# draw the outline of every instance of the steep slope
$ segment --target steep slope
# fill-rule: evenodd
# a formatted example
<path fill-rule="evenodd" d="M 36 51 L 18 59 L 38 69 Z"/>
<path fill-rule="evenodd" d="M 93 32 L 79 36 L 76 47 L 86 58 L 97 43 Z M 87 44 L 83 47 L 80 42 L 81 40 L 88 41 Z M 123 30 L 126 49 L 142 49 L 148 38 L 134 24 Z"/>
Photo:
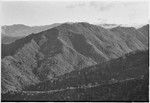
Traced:
<path fill-rule="evenodd" d="M 148 37 L 149 35 L 149 24 L 148 24 L 144 26 L 138 29 L 138 30 L 144 34 L 144 35 Z"/>
<path fill-rule="evenodd" d="M 31 86 L 25 90 L 29 91 L 45 91 L 54 90 L 65 89 L 69 87 L 81 87 L 86 86 L 90 84 L 91 85 L 101 84 L 110 83 L 121 81 L 124 81 L 130 79 L 138 78 L 148 73 L 149 60 L 148 56 L 149 51 L 136 51 L 135 53 L 131 53 L 127 54 L 122 57 L 105 62 L 92 66 L 84 68 L 80 70 L 76 70 L 56 78 L 52 81 L 46 81 L 43 83 L 39 83 L 39 84 L 35 86 Z"/>
<path fill-rule="evenodd" d="M 125 42 L 130 49 L 133 50 L 138 50 L 136 49 L 141 50 L 142 50 L 146 48 L 148 48 L 148 36 L 145 35 L 134 28 L 132 27 L 117 27 L 110 30 L 113 31 L 115 35 L 119 36 L 124 42 L 125 40 Z"/>
<path fill-rule="evenodd" d="M 2 60 L 2 65 L 3 65 L 2 69 L 2 73 L 8 75 L 8 77 L 4 75 L 2 75 L 3 77 L 2 81 L 7 81 L 4 83 L 2 82 L 2 89 L 5 92 L 10 89 L 11 90 L 20 90 L 25 87 L 29 85 L 38 83 L 40 81 L 48 80 L 56 76 L 62 75 L 67 72 L 69 72 L 75 69 L 80 69 L 85 67 L 88 66 L 96 64 L 96 62 L 91 59 L 84 56 L 76 51 L 72 48 L 65 45 L 62 41 L 58 39 L 58 30 L 56 29 L 52 29 L 45 31 L 38 34 L 33 34 L 24 38 L 21 39 L 9 45 L 2 45 L 2 54 L 6 56 Z M 26 76 L 27 78 L 26 71 L 29 75 L 33 76 L 31 79 L 37 82 L 31 82 L 30 77 L 26 79 Z M 9 81 L 11 84 L 11 86 L 9 86 Z M 12 56 L 7 56 L 5 55 L 10 55 Z M 10 72 L 9 68 L 10 69 L 12 70 Z M 3 47 L 7 47 L 5 48 L 3 48 Z M 25 75 L 25 77 L 22 76 Z"/>
<path fill-rule="evenodd" d="M 26 87 L 30 85 L 35 85 L 40 82 L 47 81 L 75 70 L 79 70 L 86 67 L 97 64 L 98 63 L 105 62 L 109 60 L 123 56 L 124 54 L 138 50 L 145 50 L 148 48 L 146 44 L 147 40 L 138 32 L 134 29 L 134 35 L 129 38 L 127 37 L 123 38 L 122 34 L 119 28 L 119 33 L 115 31 L 108 30 L 98 26 L 86 23 L 78 23 L 68 24 L 66 23 L 61 25 L 54 28 L 43 31 L 39 33 L 31 34 L 14 42 L 10 44 L 2 44 L 2 73 L 8 76 L 2 75 L 2 92 L 6 92 L 10 90 L 21 90 Z M 125 35 L 129 35 L 128 30 L 124 29 Z"/>
<path fill-rule="evenodd" d="M 58 27 L 61 32 L 64 32 L 64 30 L 68 30 L 82 34 L 85 37 L 89 44 L 91 44 L 95 49 L 100 54 L 106 59 L 108 60 L 112 58 L 116 58 L 126 53 L 128 53 L 132 51 L 139 50 L 143 50 L 148 48 L 149 47 L 145 44 L 148 42 L 148 37 L 144 36 L 144 38 L 142 34 L 141 34 L 135 29 L 131 30 L 127 28 L 123 29 L 124 35 L 122 32 L 119 27 L 119 34 L 117 33 L 116 32 L 114 29 L 117 29 L 118 32 L 118 28 L 114 28 L 113 31 L 111 30 L 105 29 L 101 27 L 94 25 L 82 22 L 80 23 L 68 24 L 64 24 Z M 134 33 L 133 35 L 129 35 L 129 34 Z M 63 38 L 63 39 L 67 39 L 68 40 L 67 38 Z M 65 34 L 67 33 L 63 33 L 61 34 Z"/>

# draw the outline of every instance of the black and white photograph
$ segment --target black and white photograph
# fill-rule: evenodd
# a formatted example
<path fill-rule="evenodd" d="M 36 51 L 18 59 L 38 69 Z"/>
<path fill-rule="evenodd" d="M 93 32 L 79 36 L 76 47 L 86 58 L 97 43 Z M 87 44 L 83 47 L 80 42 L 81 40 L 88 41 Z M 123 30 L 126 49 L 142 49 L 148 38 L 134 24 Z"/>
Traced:
<path fill-rule="evenodd" d="M 1 22 L 1 102 L 149 102 L 149 22 L 150 24 L 149 15 L 149 0 L 0 0 L 1 16 L 0 20 Z"/>

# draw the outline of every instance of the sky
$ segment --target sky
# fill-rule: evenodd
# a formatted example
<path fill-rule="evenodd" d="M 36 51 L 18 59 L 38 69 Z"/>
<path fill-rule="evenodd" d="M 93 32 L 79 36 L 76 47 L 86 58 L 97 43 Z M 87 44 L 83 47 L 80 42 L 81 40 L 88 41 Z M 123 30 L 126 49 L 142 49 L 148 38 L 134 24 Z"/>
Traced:
<path fill-rule="evenodd" d="M 72 1 L 74 0 L 68 1 L 64 1 L 60 0 L 54 1 L 25 1 L 11 1 L 7 0 L 9 1 L 2 1 L 1 4 L 2 24 L 2 25 L 23 24 L 31 26 L 40 25 L 47 25 L 55 23 L 72 22 L 87 22 L 95 24 L 107 23 L 112 24 L 144 24 L 148 23 L 148 4 L 149 6 L 148 0 L 134 1 L 123 0 L 123 1 L 108 0 L 106 1 L 102 0 L 98 1 L 88 0 Z"/>

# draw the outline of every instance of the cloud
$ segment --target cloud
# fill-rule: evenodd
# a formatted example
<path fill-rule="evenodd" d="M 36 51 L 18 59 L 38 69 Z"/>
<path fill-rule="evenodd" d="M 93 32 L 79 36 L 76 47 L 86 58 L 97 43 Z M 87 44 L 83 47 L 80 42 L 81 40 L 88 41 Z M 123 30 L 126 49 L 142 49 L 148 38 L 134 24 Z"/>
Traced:
<path fill-rule="evenodd" d="M 66 6 L 66 8 L 73 9 L 71 8 L 82 7 L 86 6 L 86 3 L 85 2 L 77 2 Z"/>
<path fill-rule="evenodd" d="M 102 2 L 96 1 L 92 1 L 90 2 L 75 2 L 71 4 L 66 6 L 66 8 L 73 9 L 73 8 L 84 7 L 91 7 L 96 9 L 100 11 L 103 11 L 111 9 L 111 7 L 113 7 L 112 3 L 110 2 Z"/>
<path fill-rule="evenodd" d="M 75 8 L 76 6 L 72 4 L 70 5 L 68 5 L 65 7 L 70 9 L 71 8 Z"/>
<path fill-rule="evenodd" d="M 112 2 L 101 2 L 95 1 L 91 1 L 89 4 L 89 6 L 93 7 L 98 10 L 100 11 L 104 11 L 109 10 L 114 6 Z"/>
<path fill-rule="evenodd" d="M 92 1 L 84 2 L 86 1 L 82 2 L 84 1 L 80 2 L 75 2 L 66 6 L 66 8 L 69 8 L 70 9 L 84 7 L 93 8 L 99 11 L 106 11 L 110 10 L 115 7 L 124 6 L 125 7 L 129 5 L 130 3 L 115 1 L 108 2 L 102 1 Z"/>
<path fill-rule="evenodd" d="M 98 18 L 97 20 L 98 22 L 104 24 L 102 23 L 107 23 L 108 20 L 102 18 Z"/>

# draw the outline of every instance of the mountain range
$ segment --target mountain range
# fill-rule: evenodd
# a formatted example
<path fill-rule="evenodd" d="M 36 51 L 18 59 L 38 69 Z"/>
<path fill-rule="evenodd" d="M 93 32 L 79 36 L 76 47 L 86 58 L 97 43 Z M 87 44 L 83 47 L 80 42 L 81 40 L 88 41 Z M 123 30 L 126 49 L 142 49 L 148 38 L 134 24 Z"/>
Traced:
<path fill-rule="evenodd" d="M 17 32 L 11 34 L 11 30 L 8 32 L 2 32 L 2 36 L 5 33 L 10 35 L 24 35 L 24 37 L 17 39 L 13 42 L 8 44 L 2 44 L 2 53 L 1 70 L 2 74 L 1 79 L 2 89 L 2 93 L 17 92 L 25 91 L 32 86 L 38 91 L 42 91 L 56 89 L 61 89 L 65 88 L 80 85 L 86 85 L 93 82 L 89 80 L 95 80 L 94 83 L 97 82 L 99 85 L 103 81 L 107 83 L 110 79 L 112 81 L 117 80 L 122 81 L 128 79 L 135 78 L 135 79 L 145 75 L 148 71 L 148 61 L 149 37 L 149 24 L 137 29 L 133 27 L 123 27 L 119 26 L 112 28 L 107 29 L 100 26 L 95 25 L 84 22 L 80 22 L 78 23 L 68 23 L 58 24 L 53 27 L 51 26 L 47 26 L 47 29 L 40 27 L 37 29 L 31 30 L 17 27 L 15 28 Z M 41 87 L 45 82 L 44 88 L 42 90 L 36 87 Z M 56 86 L 52 83 L 48 83 L 56 80 Z M 92 72 L 93 68 L 97 68 L 93 75 Z M 70 81 L 76 81 L 71 84 L 66 84 L 72 82 Z M 48 86 L 48 90 L 46 87 L 48 84 L 53 86 Z M 121 69 L 127 69 L 125 71 Z M 29 91 L 34 91 L 33 89 Z"/>

